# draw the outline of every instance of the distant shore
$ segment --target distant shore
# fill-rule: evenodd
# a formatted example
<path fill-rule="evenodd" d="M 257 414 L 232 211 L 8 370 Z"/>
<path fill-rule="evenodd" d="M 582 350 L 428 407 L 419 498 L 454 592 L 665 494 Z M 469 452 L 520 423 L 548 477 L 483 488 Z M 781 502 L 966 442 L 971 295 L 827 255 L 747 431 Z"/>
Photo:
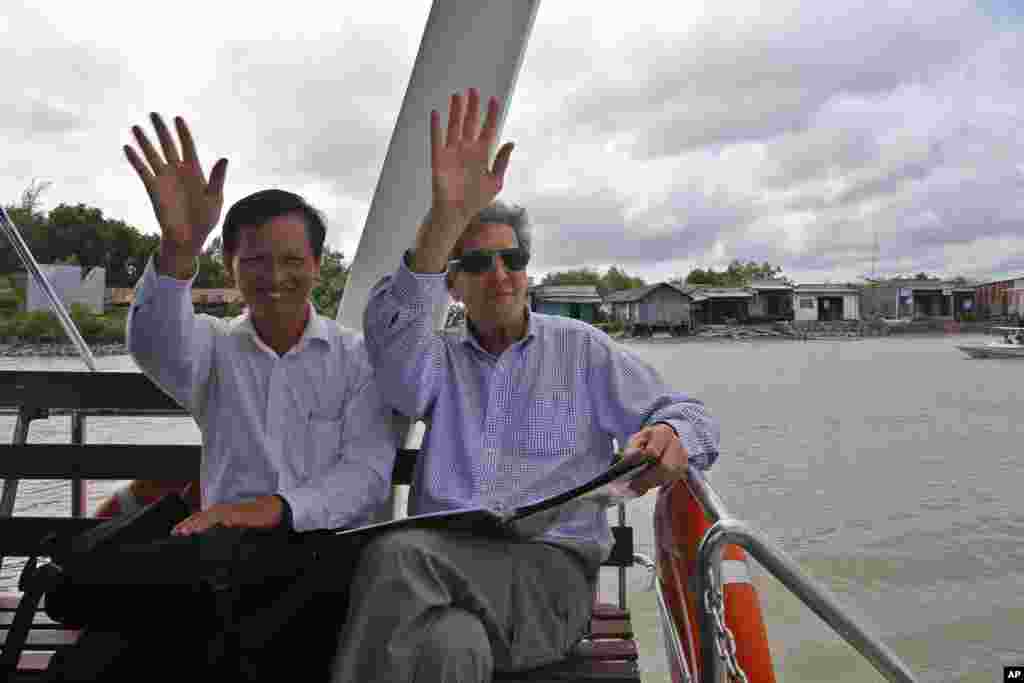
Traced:
<path fill-rule="evenodd" d="M 0 343 L 0 357 L 76 357 L 80 354 L 73 344 L 55 343 Z M 102 343 L 100 344 L 91 344 L 90 349 L 94 356 L 128 355 L 127 346 L 123 343 Z"/>
<path fill-rule="evenodd" d="M 765 328 L 736 326 L 721 326 L 716 329 L 707 328 L 695 334 L 675 338 L 666 333 L 659 333 L 654 337 L 629 337 L 620 332 L 611 336 L 622 343 L 640 343 L 654 341 L 661 343 L 719 343 L 733 341 L 756 341 L 763 342 L 806 339 L 815 340 L 862 339 L 872 335 L 851 334 L 844 332 L 828 334 L 786 334 L 769 331 Z M 79 355 L 76 347 L 70 343 L 5 341 L 0 343 L 0 357 L 75 357 Z M 93 355 L 97 357 L 107 356 L 128 355 L 127 347 L 122 341 L 89 344 Z M 897 337 L 910 336 L 937 336 L 970 333 L 984 333 L 988 331 L 977 326 L 972 329 L 951 333 L 940 330 L 915 330 L 909 334 L 902 330 L 894 330 Z"/>

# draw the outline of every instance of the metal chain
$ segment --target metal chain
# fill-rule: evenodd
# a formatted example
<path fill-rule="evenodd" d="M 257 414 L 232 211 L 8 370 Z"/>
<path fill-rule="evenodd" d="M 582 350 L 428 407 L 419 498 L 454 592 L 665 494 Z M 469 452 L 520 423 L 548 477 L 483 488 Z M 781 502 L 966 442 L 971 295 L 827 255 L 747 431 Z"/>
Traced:
<path fill-rule="evenodd" d="M 716 650 L 720 659 L 724 662 L 730 681 L 734 683 L 749 683 L 749 679 L 738 662 L 736 655 L 736 645 L 734 636 L 726 623 L 724 613 L 724 599 L 720 588 L 712 580 L 711 585 L 716 587 L 714 591 L 710 589 L 706 590 L 705 601 L 711 608 L 711 614 L 715 629 L 715 640 Z"/>

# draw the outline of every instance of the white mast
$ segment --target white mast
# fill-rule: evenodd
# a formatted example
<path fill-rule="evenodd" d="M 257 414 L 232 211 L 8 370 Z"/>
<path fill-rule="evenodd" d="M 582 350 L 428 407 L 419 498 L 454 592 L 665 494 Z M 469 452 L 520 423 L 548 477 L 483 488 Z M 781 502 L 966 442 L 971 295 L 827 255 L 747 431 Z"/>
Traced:
<path fill-rule="evenodd" d="M 360 330 L 369 291 L 383 276 L 394 271 L 404 250 L 412 246 L 416 231 L 430 205 L 431 197 L 429 150 L 429 114 L 432 108 L 438 110 L 446 121 L 449 96 L 475 86 L 484 100 L 494 95 L 502 105 L 499 137 L 540 0 L 434 0 L 416 59 L 339 308 L 337 320 L 347 327 Z"/>
<path fill-rule="evenodd" d="M 415 234 L 431 203 L 429 139 L 429 116 L 432 109 L 438 110 L 446 121 L 450 95 L 475 86 L 484 101 L 494 95 L 502 105 L 498 126 L 499 138 L 540 0 L 434 0 L 365 224 L 336 317 L 343 326 L 361 331 L 370 289 L 384 276 L 395 270 L 404 251 L 412 246 Z M 408 420 L 396 414 L 394 424 L 399 441 L 409 447 L 416 446 L 423 431 L 412 430 Z M 405 516 L 407 488 L 402 486 L 392 499 L 392 512 L 396 517 Z M 445 309 L 434 312 L 439 327 L 444 323 Z"/>

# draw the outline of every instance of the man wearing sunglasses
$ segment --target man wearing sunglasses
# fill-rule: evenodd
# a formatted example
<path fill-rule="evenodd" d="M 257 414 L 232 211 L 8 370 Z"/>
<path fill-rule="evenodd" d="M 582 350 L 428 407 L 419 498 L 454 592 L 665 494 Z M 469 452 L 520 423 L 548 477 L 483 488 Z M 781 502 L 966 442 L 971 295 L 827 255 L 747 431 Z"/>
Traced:
<path fill-rule="evenodd" d="M 655 371 L 591 325 L 528 311 L 526 269 L 532 248 L 526 211 L 497 201 L 513 146 L 505 144 L 489 165 L 497 126 L 498 104 L 492 97 L 481 129 L 479 95 L 452 96 L 446 135 L 437 112 L 431 112 L 432 208 L 396 271 L 374 287 L 365 315 L 366 346 L 384 399 L 403 415 L 428 422 L 414 479 L 409 512 L 424 513 L 467 507 L 511 507 L 565 491 L 598 475 L 614 461 L 613 438 L 625 448 L 625 458 L 653 457 L 658 463 L 632 482 L 636 493 L 683 477 L 689 464 L 707 469 L 718 456 L 718 428 L 699 402 L 667 387 Z M 544 531 L 533 537 L 507 540 L 420 529 L 392 532 L 373 541 L 363 552 L 351 589 L 353 597 L 334 670 L 334 681 L 491 681 L 492 672 L 525 670 L 561 660 L 587 630 L 598 568 L 612 547 L 605 509 L 591 499 L 561 508 Z M 465 330 L 437 333 L 432 312 L 447 304 L 449 295 L 466 305 Z"/>

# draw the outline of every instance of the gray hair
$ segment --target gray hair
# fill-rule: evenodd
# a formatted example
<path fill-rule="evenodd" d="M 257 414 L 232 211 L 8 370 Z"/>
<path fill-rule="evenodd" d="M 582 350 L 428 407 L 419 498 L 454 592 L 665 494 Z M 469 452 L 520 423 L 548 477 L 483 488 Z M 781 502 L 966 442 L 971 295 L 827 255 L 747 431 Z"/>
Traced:
<path fill-rule="evenodd" d="M 509 225 L 513 229 L 516 239 L 517 245 L 531 253 L 532 241 L 532 230 L 526 208 L 499 200 L 496 200 L 476 214 L 470 225 L 474 226 L 488 223 Z M 461 252 L 461 239 L 453 249 L 452 258 L 458 258 Z"/>

